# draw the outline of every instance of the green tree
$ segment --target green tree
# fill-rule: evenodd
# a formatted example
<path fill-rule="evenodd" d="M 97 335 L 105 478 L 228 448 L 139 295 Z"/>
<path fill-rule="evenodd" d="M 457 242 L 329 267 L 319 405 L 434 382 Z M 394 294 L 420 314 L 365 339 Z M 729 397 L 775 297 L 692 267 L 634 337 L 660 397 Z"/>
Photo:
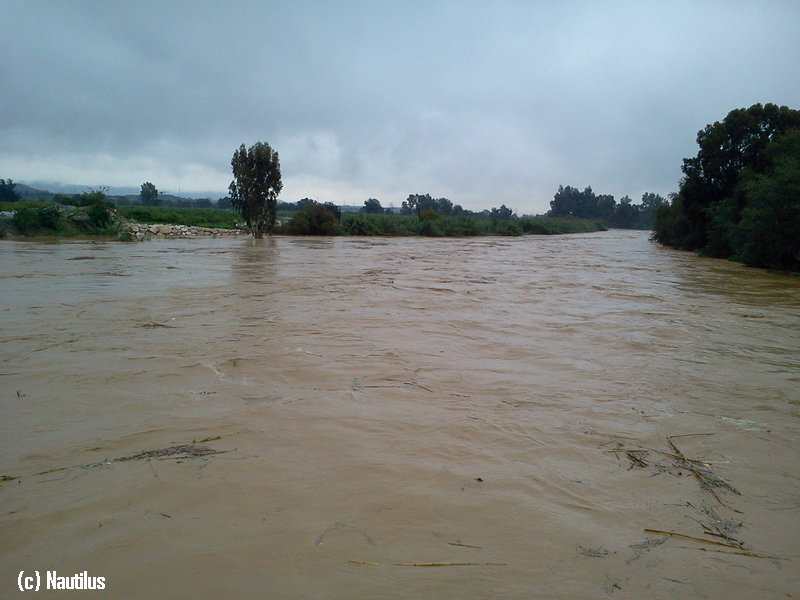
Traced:
<path fill-rule="evenodd" d="M 257 238 L 263 238 L 264 233 L 274 229 L 277 209 L 277 197 L 282 189 L 279 155 L 266 143 L 258 142 L 248 149 L 243 143 L 238 150 L 234 152 L 231 163 L 234 179 L 228 188 L 233 207 L 240 213 L 252 235 Z"/>
<path fill-rule="evenodd" d="M 638 212 L 638 218 L 635 227 L 643 229 L 652 229 L 656 211 L 659 207 L 668 204 L 666 200 L 660 195 L 649 192 L 646 192 L 642 195 L 641 204 L 637 206 Z"/>
<path fill-rule="evenodd" d="M 331 202 L 325 202 L 322 206 L 328 210 L 332 214 L 333 214 L 336 221 L 340 221 L 341 217 L 341 208 Z"/>
<path fill-rule="evenodd" d="M 602 219 L 608 223 L 612 218 L 617 206 L 616 201 L 613 195 L 603 194 L 596 196 L 596 214 L 592 215 L 591 218 L 598 218 Z"/>
<path fill-rule="evenodd" d="M 581 218 L 593 218 L 598 216 L 598 200 L 594 193 L 590 187 L 585 188 L 583 192 L 569 186 L 564 187 L 560 185 L 553 199 L 550 203 L 551 208 L 547 215 L 554 217 L 565 216 L 569 216 Z"/>
<path fill-rule="evenodd" d="M 0 179 L 0 201 L 9 202 L 15 202 L 21 200 L 20 195 L 15 190 L 16 184 L 10 179 Z"/>
<path fill-rule="evenodd" d="M 405 202 L 404 200 L 401 207 L 401 214 L 411 215 L 416 213 L 418 218 L 424 210 L 434 210 L 437 214 L 444 215 L 449 215 L 453 214 L 454 208 L 453 204 L 448 198 L 442 198 L 434 199 L 428 194 L 410 194 Z M 460 210 L 464 210 L 459 207 Z"/>
<path fill-rule="evenodd" d="M 312 206 L 318 203 L 316 200 L 307 197 L 300 200 L 295 203 L 295 210 L 302 210 L 309 206 Z"/>
<path fill-rule="evenodd" d="M 140 200 L 142 205 L 157 206 L 160 204 L 159 193 L 155 185 L 150 182 L 141 183 Z"/>
<path fill-rule="evenodd" d="M 667 203 L 667 201 L 660 195 L 648 192 L 646 192 L 642 195 L 641 204 L 642 210 L 653 211 L 657 208 Z"/>
<path fill-rule="evenodd" d="M 731 196 L 739 181 L 742 172 L 746 167 L 755 173 L 760 173 L 765 167 L 764 149 L 772 139 L 790 129 L 800 127 L 800 112 L 784 106 L 756 104 L 747 109 L 742 108 L 730 111 L 723 121 L 708 125 L 697 134 L 698 152 L 696 157 L 684 159 L 682 169 L 684 174 L 679 191 L 681 201 L 678 205 L 682 211 L 688 228 L 682 236 L 672 235 L 661 226 L 659 235 L 668 245 L 693 250 L 704 248 L 709 242 L 713 206 Z M 741 206 L 735 209 L 739 212 L 745 207 Z"/>
<path fill-rule="evenodd" d="M 729 205 L 735 207 L 745 205 L 737 220 L 734 212 L 728 228 L 731 252 L 734 258 L 752 266 L 800 271 L 800 129 L 795 129 L 774 139 L 764 152 L 765 166 L 760 174 L 749 170 L 744 173 Z"/>
<path fill-rule="evenodd" d="M 371 198 L 364 202 L 364 206 L 360 212 L 371 214 L 383 214 L 384 210 L 379 200 Z"/>
<path fill-rule="evenodd" d="M 401 213 L 406 215 L 417 214 L 418 217 L 421 211 L 427 208 L 433 208 L 427 204 L 432 201 L 432 200 L 429 194 L 424 195 L 414 194 L 410 194 L 406 200 L 402 202 L 401 209 Z"/>
<path fill-rule="evenodd" d="M 507 220 L 513 218 L 513 210 L 507 207 L 503 204 L 500 208 L 491 208 L 491 218 L 498 220 Z"/>
<path fill-rule="evenodd" d="M 615 210 L 610 221 L 611 226 L 627 229 L 635 228 L 639 217 L 639 207 L 632 204 L 632 200 L 628 196 L 624 196 L 620 201 Z"/>

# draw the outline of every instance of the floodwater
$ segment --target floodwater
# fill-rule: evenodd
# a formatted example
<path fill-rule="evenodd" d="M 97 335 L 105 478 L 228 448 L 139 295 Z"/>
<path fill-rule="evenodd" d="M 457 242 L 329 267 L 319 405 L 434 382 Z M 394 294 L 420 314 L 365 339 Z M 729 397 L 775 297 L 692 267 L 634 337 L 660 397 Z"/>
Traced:
<path fill-rule="evenodd" d="M 0 597 L 18 598 L 18 572 L 51 571 L 105 578 L 105 592 L 70 592 L 70 597 L 206 599 L 545 598 L 797 598 L 800 583 L 800 279 L 658 247 L 642 232 L 611 231 L 558 237 L 445 239 L 309 238 L 164 240 L 138 244 L 0 242 L 0 475 L 17 478 L 0 484 Z M 41 591 L 42 597 L 63 597 L 64 591 Z"/>

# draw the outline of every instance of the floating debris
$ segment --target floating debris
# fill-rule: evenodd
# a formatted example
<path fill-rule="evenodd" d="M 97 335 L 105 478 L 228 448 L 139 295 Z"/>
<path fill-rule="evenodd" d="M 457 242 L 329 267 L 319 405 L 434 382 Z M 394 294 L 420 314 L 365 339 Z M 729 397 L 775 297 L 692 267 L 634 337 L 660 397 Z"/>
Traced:
<path fill-rule="evenodd" d="M 371 545 L 375 546 L 375 540 L 368 534 L 361 529 L 352 524 L 341 521 L 337 521 L 323 532 L 316 540 L 315 545 L 319 546 L 322 545 L 327 535 L 339 529 L 349 529 L 358 533 L 363 537 L 365 541 Z"/>
<path fill-rule="evenodd" d="M 712 435 L 703 433 L 704 434 L 693 434 L 668 436 L 666 440 L 671 452 L 649 448 L 628 448 L 620 441 L 616 441 L 617 447 L 603 452 L 619 455 L 624 455 L 630 462 L 629 470 L 635 467 L 642 468 L 651 467 L 656 471 L 655 475 L 669 471 L 667 467 L 661 463 L 648 460 L 651 452 L 673 459 L 673 466 L 690 472 L 698 481 L 703 489 L 709 493 L 722 505 L 727 507 L 714 489 L 724 488 L 740 496 L 739 491 L 712 470 L 708 462 L 689 458 L 678 448 L 674 441 L 676 438 L 683 437 L 705 435 Z"/>
<path fill-rule="evenodd" d="M 174 328 L 174 326 L 159 322 L 151 321 L 140 325 L 140 327 L 147 328 Z"/>
<path fill-rule="evenodd" d="M 643 530 L 648 533 L 671 536 L 698 541 L 702 543 L 715 545 L 737 549 L 741 549 L 741 547 L 739 546 L 727 543 L 710 540 L 676 532 L 672 531 L 668 531 L 646 528 Z"/>
<path fill-rule="evenodd" d="M 616 553 L 616 551 L 610 551 L 602 547 L 593 548 L 578 546 L 578 553 L 585 556 L 592 557 L 605 557 Z"/>
<path fill-rule="evenodd" d="M 449 567 L 472 566 L 507 566 L 507 563 L 483 562 L 437 562 L 415 563 L 380 563 L 355 560 L 348 560 L 348 563 L 352 564 L 370 566 L 386 566 L 409 567 Z"/>
<path fill-rule="evenodd" d="M 40 475 L 63 471 L 75 468 L 87 469 L 107 466 L 113 463 L 158 459 L 172 459 L 176 460 L 209 456 L 230 452 L 226 450 L 216 450 L 202 443 L 210 441 L 219 440 L 222 436 L 214 436 L 187 444 L 177 444 L 163 448 L 139 452 L 132 455 L 108 459 L 100 462 L 49 469 L 35 474 Z"/>
<path fill-rule="evenodd" d="M 149 460 L 155 458 L 172 458 L 174 459 L 200 457 L 220 453 L 222 452 L 205 445 L 193 444 L 184 444 L 164 448 L 141 452 L 130 456 L 116 458 L 108 462 L 123 462 L 137 460 Z"/>
<path fill-rule="evenodd" d="M 674 457 L 680 464 L 678 465 L 690 471 L 700 483 L 702 488 L 709 492 L 720 504 L 725 505 L 716 493 L 713 488 L 725 488 L 740 496 L 740 492 L 713 472 L 707 464 L 696 460 L 687 459 L 673 441 L 674 438 L 685 436 L 667 436 L 667 442 L 674 452 Z"/>

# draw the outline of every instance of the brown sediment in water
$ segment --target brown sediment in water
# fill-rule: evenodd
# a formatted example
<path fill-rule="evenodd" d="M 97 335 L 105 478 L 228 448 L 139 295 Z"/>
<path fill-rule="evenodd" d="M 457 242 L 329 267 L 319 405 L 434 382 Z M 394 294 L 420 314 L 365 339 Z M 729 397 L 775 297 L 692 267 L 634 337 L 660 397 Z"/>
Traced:
<path fill-rule="evenodd" d="M 755 597 L 789 597 L 799 579 L 800 494 L 797 391 L 800 380 L 800 280 L 664 249 L 648 242 L 645 233 L 614 231 L 552 238 L 408 239 L 201 239 L 122 244 L 0 242 L 0 394 L 2 425 L 0 585 L 15 590 L 19 570 L 46 569 L 105 577 L 109 597 L 244 598 L 438 598 Z"/>

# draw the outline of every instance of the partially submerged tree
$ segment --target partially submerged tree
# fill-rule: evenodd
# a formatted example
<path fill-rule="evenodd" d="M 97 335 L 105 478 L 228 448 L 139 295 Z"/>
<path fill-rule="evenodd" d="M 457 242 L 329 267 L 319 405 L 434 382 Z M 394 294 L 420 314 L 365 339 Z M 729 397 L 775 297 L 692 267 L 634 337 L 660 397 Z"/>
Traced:
<path fill-rule="evenodd" d="M 263 238 L 264 233 L 271 231 L 275 227 L 277 207 L 277 197 L 282 188 L 279 155 L 266 143 L 258 142 L 248 149 L 243 143 L 234 153 L 231 163 L 234 178 L 229 187 L 232 207 L 240 213 L 252 235 L 257 238 Z"/>

